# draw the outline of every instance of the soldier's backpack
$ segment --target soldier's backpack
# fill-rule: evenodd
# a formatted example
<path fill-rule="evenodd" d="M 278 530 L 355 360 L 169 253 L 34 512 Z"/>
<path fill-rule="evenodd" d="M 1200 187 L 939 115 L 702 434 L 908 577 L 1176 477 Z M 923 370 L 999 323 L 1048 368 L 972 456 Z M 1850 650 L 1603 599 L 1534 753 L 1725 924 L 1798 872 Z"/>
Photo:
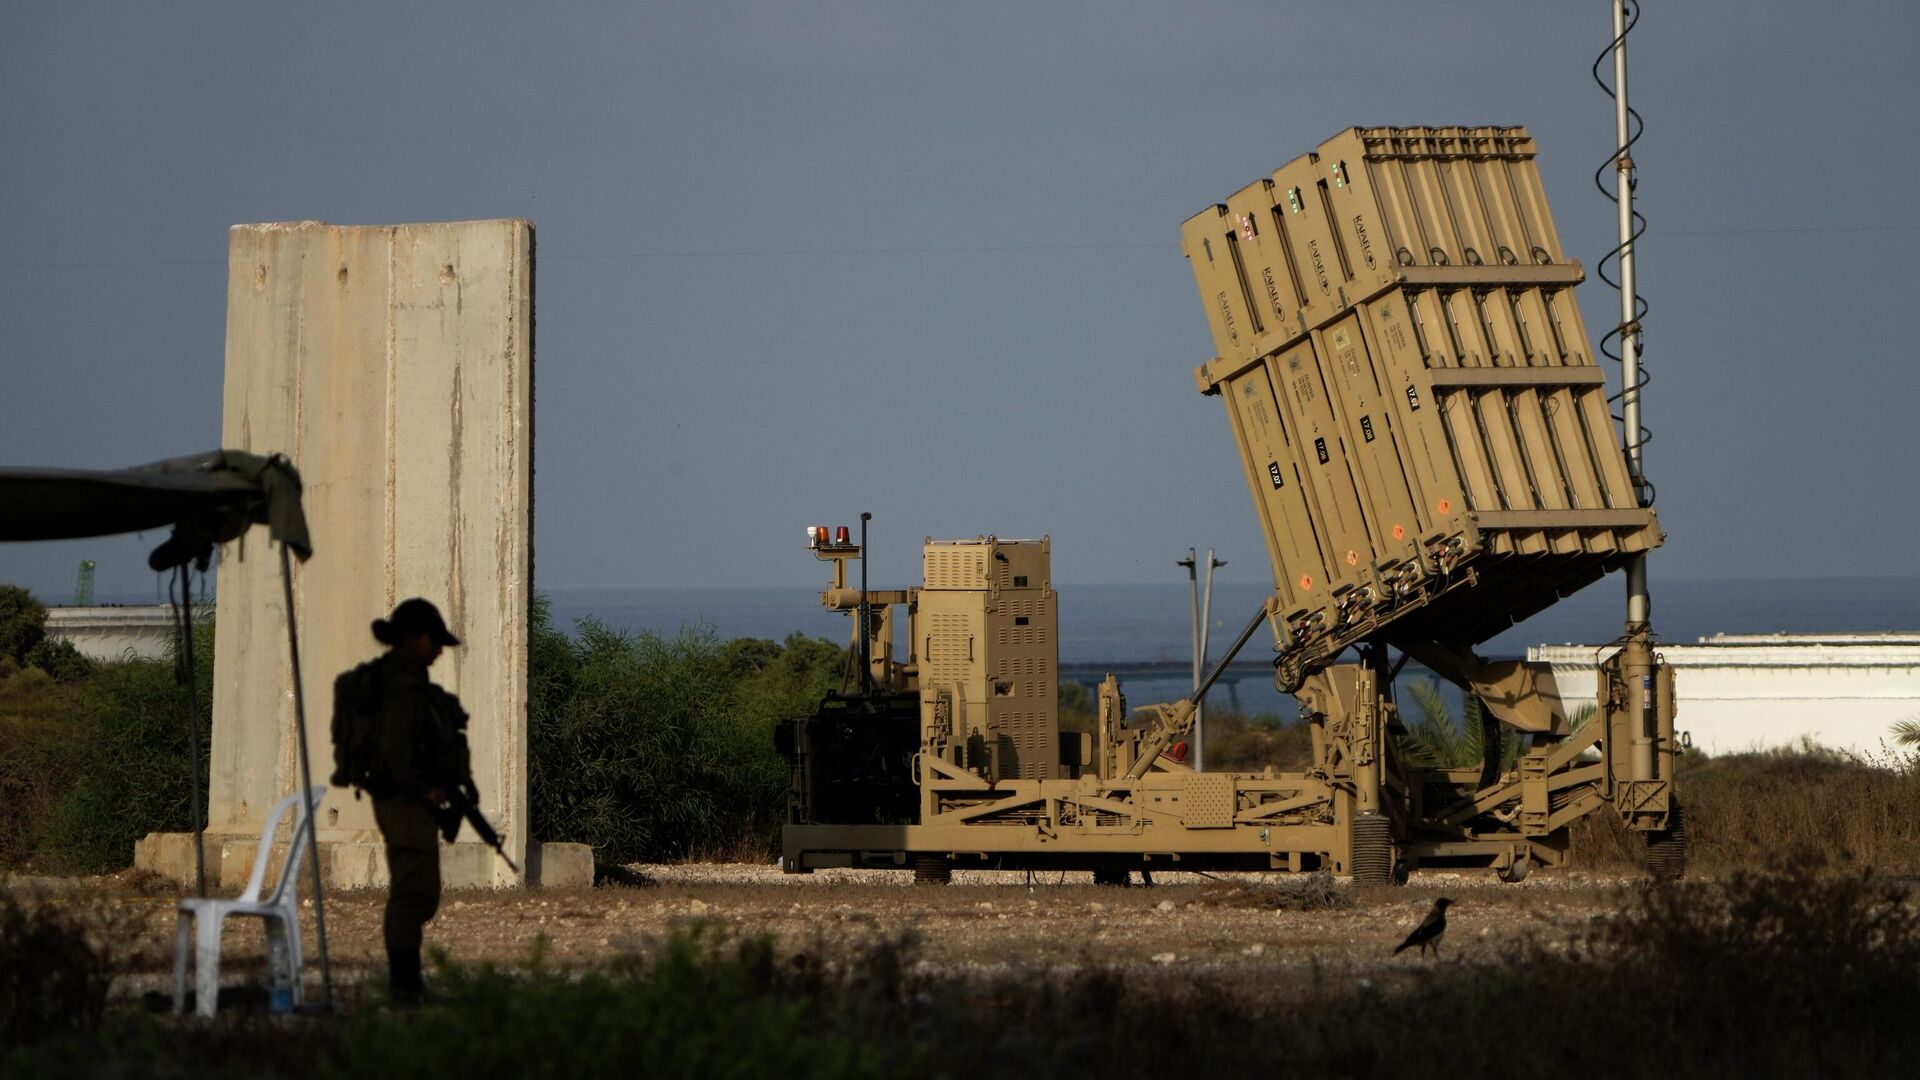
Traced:
<path fill-rule="evenodd" d="M 381 658 L 362 663 L 338 676 L 335 681 L 331 729 L 335 766 L 329 782 L 336 786 L 351 786 L 360 791 L 367 791 L 375 781 L 384 693 L 384 672 Z"/>

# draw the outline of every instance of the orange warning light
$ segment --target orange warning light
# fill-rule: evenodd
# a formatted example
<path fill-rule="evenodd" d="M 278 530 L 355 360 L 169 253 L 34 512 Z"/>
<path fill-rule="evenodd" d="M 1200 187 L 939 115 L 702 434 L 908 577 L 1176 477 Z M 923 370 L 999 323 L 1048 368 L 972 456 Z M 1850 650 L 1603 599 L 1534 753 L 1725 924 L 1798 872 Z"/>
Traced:
<path fill-rule="evenodd" d="M 1300 579 L 1300 588 L 1304 591 L 1311 591 L 1313 584 L 1313 580 L 1311 575 L 1303 575 Z"/>
<path fill-rule="evenodd" d="M 1450 513 L 1451 505 L 1449 500 L 1444 498 L 1438 501 L 1436 508 L 1439 514 L 1444 516 Z"/>
<path fill-rule="evenodd" d="M 1402 524 L 1394 524 L 1392 531 L 1395 540 L 1403 540 L 1405 536 L 1405 530 Z"/>
<path fill-rule="evenodd" d="M 1350 549 L 1346 554 L 1346 559 L 1350 566 L 1358 566 L 1359 558 L 1357 551 Z"/>

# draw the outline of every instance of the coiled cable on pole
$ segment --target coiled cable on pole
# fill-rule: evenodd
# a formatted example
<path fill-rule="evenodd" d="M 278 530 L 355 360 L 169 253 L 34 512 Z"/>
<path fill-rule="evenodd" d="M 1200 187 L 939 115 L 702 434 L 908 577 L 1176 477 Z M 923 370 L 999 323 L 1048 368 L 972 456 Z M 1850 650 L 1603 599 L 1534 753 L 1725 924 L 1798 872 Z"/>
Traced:
<path fill-rule="evenodd" d="M 1630 394 L 1636 405 L 1641 391 L 1652 382 L 1644 363 L 1644 319 L 1650 307 L 1624 267 L 1635 244 L 1647 230 L 1646 218 L 1632 205 L 1631 193 L 1637 190 L 1637 170 L 1631 153 L 1644 131 L 1644 119 L 1629 105 L 1625 105 L 1626 127 L 1614 152 L 1597 168 L 1593 178 L 1602 195 L 1618 208 L 1622 198 L 1606 184 L 1607 173 L 1625 174 L 1630 224 L 1629 234 L 1603 256 L 1596 267 L 1597 277 L 1620 293 L 1632 289 L 1630 309 L 1623 305 L 1623 319 L 1603 336 L 1598 346 L 1602 355 L 1623 366 L 1622 389 L 1608 398 L 1609 406 L 1621 405 L 1612 417 L 1621 424 L 1625 449 L 1640 506 L 1652 506 L 1656 491 L 1640 467 L 1642 449 L 1652 438 L 1651 431 L 1638 421 L 1638 410 L 1625 406 Z M 1602 66 L 1622 52 L 1626 40 L 1637 24 L 1641 10 L 1636 0 L 1613 0 L 1620 18 L 1617 34 L 1596 58 L 1591 68 L 1594 81 L 1609 98 L 1621 103 L 1621 96 L 1601 73 Z M 1629 346 L 1634 356 L 1631 383 L 1627 374 Z M 1634 421 L 1629 428 L 1629 411 Z"/>

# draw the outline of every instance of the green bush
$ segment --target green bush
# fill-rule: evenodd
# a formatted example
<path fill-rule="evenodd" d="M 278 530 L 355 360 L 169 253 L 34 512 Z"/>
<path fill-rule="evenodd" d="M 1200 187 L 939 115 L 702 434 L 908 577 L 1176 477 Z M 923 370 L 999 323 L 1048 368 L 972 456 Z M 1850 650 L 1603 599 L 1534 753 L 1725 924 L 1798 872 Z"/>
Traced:
<path fill-rule="evenodd" d="M 186 831 L 192 828 L 190 763 L 188 756 L 188 694 L 177 678 L 173 658 L 90 665 L 90 673 L 67 686 L 32 668 L 17 674 L 0 687 L 0 833 L 0 864 L 56 873 L 105 873 L 129 865 L 135 840 L 152 831 Z M 204 786 L 211 731 L 212 627 L 210 618 L 196 627 L 200 775 Z"/>
<path fill-rule="evenodd" d="M 760 857 L 772 847 L 783 819 L 787 769 L 772 747 L 772 726 L 784 718 L 809 711 L 847 672 L 848 651 L 798 634 L 781 643 L 750 639 L 720 643 L 708 628 L 670 636 L 621 634 L 588 620 L 573 638 L 551 627 L 544 600 L 537 604 L 531 641 L 529 738 L 532 823 L 538 837 L 593 843 L 602 859 L 618 862 L 720 855 Z M 176 681 L 176 659 L 90 665 L 42 642 L 48 672 L 29 666 L 0 682 L 0 865 L 58 873 L 110 872 L 129 864 L 134 842 L 150 831 L 187 831 L 192 825 L 186 690 Z M 195 627 L 202 792 L 210 743 L 214 626 L 203 616 Z"/>
<path fill-rule="evenodd" d="M 43 672 L 29 668 L 0 681 L 0 868 L 14 868 L 29 864 L 38 850 L 40 829 L 51 810 L 74 784 L 82 738 L 76 737 L 86 711 L 84 689 L 56 684 Z"/>
<path fill-rule="evenodd" d="M 1257 772 L 1270 766 L 1283 771 L 1302 771 L 1313 765 L 1311 726 L 1301 721 L 1290 722 L 1273 714 L 1249 714 L 1230 707 L 1209 707 L 1204 715 L 1206 767 L 1211 770 Z"/>
<path fill-rule="evenodd" d="M 27 655 L 45 636 L 46 609 L 22 586 L 0 584 L 0 655 L 9 658 L 17 664 L 27 664 Z"/>
<path fill-rule="evenodd" d="M 686 629 L 672 636 L 621 633 L 588 618 L 571 638 L 551 626 L 544 600 L 535 606 L 531 646 L 529 746 L 533 830 L 541 839 L 589 842 L 600 860 L 614 863 L 729 855 L 764 857 L 783 821 L 787 766 L 772 748 L 772 726 L 782 718 L 810 711 L 845 669 L 845 650 L 794 634 L 784 645 L 749 638 L 721 644 L 709 627 Z"/>
<path fill-rule="evenodd" d="M 1063 731 L 1096 732 L 1098 725 L 1098 707 L 1097 693 L 1082 683 L 1063 679 L 1059 684 L 1057 692 L 1057 710 L 1060 726 Z"/>
<path fill-rule="evenodd" d="M 44 671 L 55 681 L 61 683 L 75 683 L 83 680 L 92 672 L 92 663 L 66 638 L 44 638 L 28 651 L 26 658 L 27 663 Z"/>

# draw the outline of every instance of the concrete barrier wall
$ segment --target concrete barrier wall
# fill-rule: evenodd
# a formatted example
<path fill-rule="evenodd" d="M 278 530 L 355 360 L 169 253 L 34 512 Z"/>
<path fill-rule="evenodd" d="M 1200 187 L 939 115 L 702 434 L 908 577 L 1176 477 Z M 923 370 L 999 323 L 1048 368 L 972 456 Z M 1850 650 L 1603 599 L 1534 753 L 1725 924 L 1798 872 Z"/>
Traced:
<path fill-rule="evenodd" d="M 315 555 L 294 577 L 313 777 L 322 783 L 333 768 L 329 730 L 333 677 L 379 651 L 368 626 L 401 599 L 421 595 L 438 604 L 464 646 L 448 650 L 432 671 L 473 713 L 469 734 L 483 806 L 521 865 L 526 865 L 526 669 L 531 560 L 533 235 L 528 221 L 496 221 L 348 228 L 312 222 L 236 226 L 231 230 L 223 445 L 261 453 L 286 452 L 301 470 Z M 219 578 L 209 830 L 257 837 L 266 811 L 299 776 L 279 555 L 257 529 L 224 549 Z M 335 790 L 320 813 L 322 843 L 377 841 L 370 803 Z M 498 884 L 513 880 L 503 865 L 489 858 Z"/>

